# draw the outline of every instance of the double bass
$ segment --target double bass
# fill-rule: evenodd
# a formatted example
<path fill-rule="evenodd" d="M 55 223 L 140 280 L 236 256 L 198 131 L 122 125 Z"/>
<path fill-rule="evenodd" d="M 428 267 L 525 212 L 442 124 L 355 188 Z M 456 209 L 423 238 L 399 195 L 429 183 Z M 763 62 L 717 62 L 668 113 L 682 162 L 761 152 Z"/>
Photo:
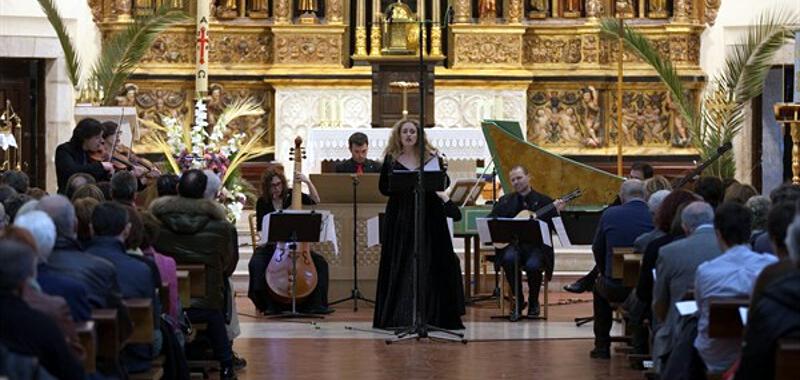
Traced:
<path fill-rule="evenodd" d="M 317 270 L 312 260 L 310 243 L 292 243 L 284 242 L 276 245 L 275 251 L 267 267 L 266 274 L 266 280 L 270 294 L 276 301 L 287 304 L 292 302 L 292 292 L 295 291 L 295 300 L 300 302 L 311 294 L 317 286 L 318 280 Z M 293 150 L 294 171 L 295 177 L 302 172 L 303 151 L 301 147 L 303 139 L 297 136 Z M 292 189 L 290 210 L 302 210 L 302 184 L 296 182 Z M 296 273 L 292 271 L 293 264 L 292 255 L 296 255 Z M 296 281 L 296 289 L 294 286 Z"/>

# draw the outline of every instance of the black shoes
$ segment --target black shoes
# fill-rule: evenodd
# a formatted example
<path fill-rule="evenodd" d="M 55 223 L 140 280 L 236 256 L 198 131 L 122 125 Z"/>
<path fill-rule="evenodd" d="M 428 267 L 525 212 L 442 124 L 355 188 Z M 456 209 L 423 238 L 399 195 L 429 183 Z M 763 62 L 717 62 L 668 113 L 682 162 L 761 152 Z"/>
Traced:
<path fill-rule="evenodd" d="M 590 357 L 594 359 L 610 359 L 610 351 L 607 349 L 602 349 L 594 348 L 590 353 Z"/>
<path fill-rule="evenodd" d="M 235 371 L 233 366 L 226 366 L 221 369 L 220 374 L 220 380 L 236 380 L 237 378 Z"/>
<path fill-rule="evenodd" d="M 564 286 L 563 289 L 568 292 L 575 293 L 581 293 L 585 292 L 590 291 L 592 286 L 583 281 L 579 280 L 575 282 Z"/>
<path fill-rule="evenodd" d="M 535 318 L 539 317 L 540 313 L 540 303 L 536 300 L 534 301 L 533 301 L 528 309 L 527 316 L 529 318 Z"/>
<path fill-rule="evenodd" d="M 247 361 L 234 352 L 233 355 L 233 366 L 236 371 L 238 371 L 244 369 L 247 365 Z"/>

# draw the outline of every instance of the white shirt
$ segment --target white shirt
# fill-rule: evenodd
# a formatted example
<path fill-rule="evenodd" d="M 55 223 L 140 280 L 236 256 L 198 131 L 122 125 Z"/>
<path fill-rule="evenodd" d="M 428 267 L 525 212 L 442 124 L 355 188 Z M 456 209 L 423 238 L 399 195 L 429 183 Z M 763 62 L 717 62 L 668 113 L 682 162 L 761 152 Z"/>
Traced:
<path fill-rule="evenodd" d="M 717 258 L 703 263 L 698 267 L 695 277 L 695 296 L 700 315 L 698 323 L 698 334 L 695 340 L 694 344 L 710 373 L 720 373 L 728 369 L 735 361 L 739 354 L 741 343 L 741 338 L 722 339 L 709 337 L 709 306 L 711 298 L 750 298 L 755 280 L 764 267 L 777 261 L 774 255 L 754 253 L 747 245 L 738 245 L 730 248 Z"/>

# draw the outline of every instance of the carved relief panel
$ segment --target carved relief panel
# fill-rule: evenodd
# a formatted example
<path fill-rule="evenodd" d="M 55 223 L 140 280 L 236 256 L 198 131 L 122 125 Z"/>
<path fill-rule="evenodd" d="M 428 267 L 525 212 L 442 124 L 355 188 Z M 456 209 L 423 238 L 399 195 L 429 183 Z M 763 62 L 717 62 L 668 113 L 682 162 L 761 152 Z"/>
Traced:
<path fill-rule="evenodd" d="M 492 64 L 504 66 L 518 66 L 521 62 L 521 36 L 514 34 L 457 34 L 455 37 L 455 49 L 454 66 L 483 66 L 488 64 Z"/>
<path fill-rule="evenodd" d="M 679 115 L 666 90 L 656 89 L 644 89 L 629 90 L 623 91 L 623 120 L 621 132 L 624 146 L 662 146 L 685 147 L 689 145 L 690 134 Z M 618 137 L 616 102 L 610 99 L 610 104 L 607 123 L 611 126 L 608 135 L 610 143 L 615 145 Z"/>
<path fill-rule="evenodd" d="M 593 86 L 581 88 L 576 85 L 565 85 L 530 91 L 528 95 L 528 119 L 527 140 L 538 145 L 564 146 L 597 148 L 605 146 L 606 139 L 605 124 L 603 118 L 603 100 L 599 91 Z"/>

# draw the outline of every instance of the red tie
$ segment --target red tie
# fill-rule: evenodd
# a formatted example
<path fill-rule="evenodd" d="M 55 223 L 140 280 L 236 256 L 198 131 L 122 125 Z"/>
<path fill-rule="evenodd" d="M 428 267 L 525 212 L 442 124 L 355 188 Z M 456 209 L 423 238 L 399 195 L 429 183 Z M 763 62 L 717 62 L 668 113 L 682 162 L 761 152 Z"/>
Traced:
<path fill-rule="evenodd" d="M 363 168 L 363 163 L 356 163 L 356 174 L 358 174 L 360 175 L 364 173 Z"/>

